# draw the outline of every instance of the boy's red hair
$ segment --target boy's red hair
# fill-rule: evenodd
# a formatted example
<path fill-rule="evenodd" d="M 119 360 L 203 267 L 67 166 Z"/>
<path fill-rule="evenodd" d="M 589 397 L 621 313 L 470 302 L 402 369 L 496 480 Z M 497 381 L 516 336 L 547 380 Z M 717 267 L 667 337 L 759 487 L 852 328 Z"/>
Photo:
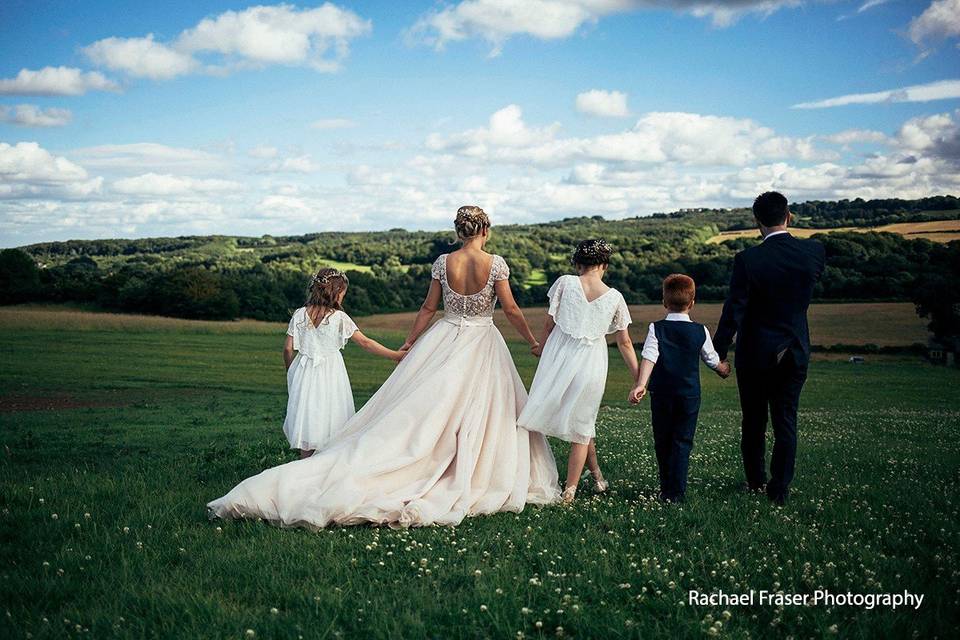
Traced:
<path fill-rule="evenodd" d="M 690 277 L 684 274 L 671 274 L 664 279 L 662 287 L 664 304 L 671 312 L 681 312 L 686 310 L 691 306 L 695 299 L 696 293 L 696 286 L 694 280 Z"/>

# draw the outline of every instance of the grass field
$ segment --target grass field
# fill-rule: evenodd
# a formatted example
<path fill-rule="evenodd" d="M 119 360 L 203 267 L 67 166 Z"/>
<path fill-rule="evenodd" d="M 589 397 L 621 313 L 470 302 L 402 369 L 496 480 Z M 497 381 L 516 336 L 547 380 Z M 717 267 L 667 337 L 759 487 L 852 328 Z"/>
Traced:
<path fill-rule="evenodd" d="M 264 323 L 206 323 L 16 308 L 0 311 L 0 602 L 0 638 L 338 638 L 676 637 L 793 638 L 955 637 L 960 618 L 960 504 L 956 488 L 960 475 L 960 373 L 908 358 L 870 358 L 863 366 L 824 360 L 813 363 L 801 407 L 798 475 L 792 501 L 783 509 L 735 490 L 740 478 L 736 384 L 704 374 L 704 402 L 692 463 L 688 503 L 666 508 L 652 499 L 656 478 L 647 407 L 630 408 L 623 402 L 629 382 L 613 350 L 608 391 L 598 430 L 601 462 L 612 485 L 611 495 L 580 500 L 572 509 L 553 507 L 467 520 L 460 527 L 399 530 L 359 527 L 311 533 L 255 523 L 207 522 L 203 505 L 252 473 L 292 458 L 280 431 L 286 394 L 279 350 L 283 326 Z M 687 605 L 687 590 L 741 592 L 751 589 L 809 593 L 821 588 L 844 593 L 924 593 L 921 609 Z M 350 345 L 345 354 L 358 402 L 364 402 L 393 368 Z M 528 384 L 535 364 L 523 345 L 509 342 L 519 368 Z M 859 324 L 868 314 L 851 312 L 863 340 L 881 344 L 885 338 Z M 370 331 L 393 345 L 403 336 L 371 325 Z M 554 442 L 558 459 L 567 452 Z"/>
<path fill-rule="evenodd" d="M 899 234 L 908 239 L 924 239 L 944 243 L 960 239 L 960 220 L 938 220 L 934 221 L 911 223 L 897 223 L 874 227 L 811 228 L 791 227 L 791 233 L 799 237 L 808 237 L 820 233 L 843 232 L 855 232 L 859 233 L 874 232 L 886 232 Z M 709 239 L 709 243 L 719 243 L 727 240 L 739 238 L 754 238 L 759 236 L 759 232 L 753 228 L 749 230 L 725 231 Z"/>

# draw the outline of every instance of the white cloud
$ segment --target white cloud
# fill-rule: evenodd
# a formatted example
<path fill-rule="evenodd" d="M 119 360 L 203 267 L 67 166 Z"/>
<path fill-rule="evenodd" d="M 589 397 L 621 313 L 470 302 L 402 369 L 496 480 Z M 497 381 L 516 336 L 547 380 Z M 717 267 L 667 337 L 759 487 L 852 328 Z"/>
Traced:
<path fill-rule="evenodd" d="M 682 164 L 739 166 L 762 159 L 796 158 L 802 160 L 833 157 L 831 152 L 815 149 L 812 138 L 794 138 L 776 135 L 774 131 L 751 120 L 689 113 L 655 112 L 644 114 L 630 130 L 587 138 L 561 138 L 557 136 L 560 127 L 558 123 L 542 128 L 526 126 L 518 105 L 510 105 L 492 114 L 487 128 L 475 129 L 448 136 L 434 134 L 428 137 L 426 145 L 431 150 L 507 163 L 531 163 L 543 166 L 561 166 L 571 162 L 595 161 L 629 163 L 677 162 Z"/>
<path fill-rule="evenodd" d="M 223 192 L 233 192 L 243 189 L 243 185 L 236 181 L 219 179 L 202 179 L 166 174 L 147 173 L 140 175 L 117 180 L 112 185 L 112 189 L 118 193 L 137 195 L 160 196 L 186 195 Z"/>
<path fill-rule="evenodd" d="M 156 143 L 133 143 L 131 144 L 110 144 L 83 148 L 70 152 L 71 156 L 77 158 L 86 166 L 103 170 L 128 171 L 132 169 L 140 171 L 151 171 L 161 173 L 198 173 L 224 169 L 224 160 L 216 155 L 203 151 L 187 148 L 173 147 Z"/>
<path fill-rule="evenodd" d="M 300 155 L 277 159 L 263 167 L 258 171 L 261 173 L 299 173 L 306 174 L 316 172 L 320 167 L 312 159 L 308 153 Z"/>
<path fill-rule="evenodd" d="M 850 94 L 813 102 L 806 102 L 793 105 L 793 109 L 814 109 L 857 104 L 869 104 L 911 102 L 925 102 L 946 99 L 960 98 L 960 80 L 943 80 L 929 83 L 870 93 Z"/>
<path fill-rule="evenodd" d="M 50 153 L 36 145 L 0 146 L 0 245 L 58 238 L 165 235 L 194 233 L 291 234 L 327 230 L 352 230 L 392 228 L 446 228 L 457 206 L 476 201 L 492 213 L 495 224 L 542 221 L 587 214 L 621 217 L 700 206 L 744 206 L 759 192 L 773 188 L 784 191 L 794 201 L 844 198 L 915 197 L 960 191 L 960 111 L 913 117 L 891 131 L 852 129 L 828 135 L 795 138 L 748 119 L 685 113 L 651 113 L 639 115 L 635 125 L 594 137 L 564 136 L 559 124 L 527 124 L 519 107 L 511 105 L 493 114 L 484 126 L 445 136 L 431 136 L 425 145 L 401 158 L 376 156 L 357 163 L 323 164 L 324 173 L 306 175 L 293 169 L 299 165 L 312 171 L 320 168 L 299 149 L 258 160 L 279 170 L 251 173 L 250 151 L 207 158 L 203 152 L 152 144 L 104 146 L 97 151 Z M 841 145 L 872 145 L 841 155 L 834 152 Z M 91 161 L 98 162 L 106 177 L 93 177 Z M 143 163 L 175 165 L 168 169 L 141 168 Z"/>
<path fill-rule="evenodd" d="M 951 113 L 945 113 L 913 118 L 907 121 L 899 130 L 896 137 L 896 143 L 903 151 L 911 153 L 911 158 L 926 157 L 944 161 L 960 169 L 960 109 Z"/>
<path fill-rule="evenodd" d="M 345 118 L 328 118 L 326 119 L 320 119 L 315 121 L 310 124 L 310 128 L 321 130 L 342 129 L 355 127 L 356 123 L 352 120 Z"/>
<path fill-rule="evenodd" d="M 35 142 L 23 142 L 12 145 L 0 142 L 0 198 L 23 197 L 33 197 L 43 195 L 66 197 L 84 196 L 99 191 L 102 184 L 102 178 L 90 178 L 86 170 L 82 167 L 61 156 L 55 156 Z"/>
<path fill-rule="evenodd" d="M 880 6 L 886 4 L 892 0 L 867 0 L 857 9 L 857 13 L 862 13 L 871 9 L 875 7 Z"/>
<path fill-rule="evenodd" d="M 930 41 L 960 36 L 960 0 L 934 0 L 924 12 L 912 20 L 908 27 L 908 35 L 914 43 L 921 45 Z"/>
<path fill-rule="evenodd" d="M 603 117 L 626 117 L 630 115 L 627 105 L 627 97 L 625 93 L 618 91 L 610 91 L 594 89 L 577 95 L 575 102 L 576 109 L 582 113 Z"/>
<path fill-rule="evenodd" d="M 449 43 L 476 37 L 484 39 L 492 45 L 491 56 L 499 55 L 506 40 L 517 35 L 528 35 L 544 41 L 569 37 L 584 25 L 594 24 L 600 19 L 609 15 L 645 9 L 673 10 L 711 19 L 713 24 L 720 27 L 730 25 L 745 13 L 770 14 L 784 7 L 793 7 L 802 4 L 800 0 L 516 0 L 463 0 L 459 3 L 422 15 L 407 32 L 408 40 L 420 42 L 442 49 Z"/>
<path fill-rule="evenodd" d="M 154 40 L 153 34 L 149 34 L 145 37 L 125 38 L 110 37 L 98 41 L 82 49 L 86 56 L 93 62 L 115 71 L 121 71 L 135 77 L 145 77 L 157 80 L 170 79 L 196 70 L 200 65 L 190 54 L 178 51 Z"/>
<path fill-rule="evenodd" d="M 887 135 L 881 132 L 871 130 L 855 129 L 850 129 L 822 137 L 830 143 L 846 146 L 854 144 L 862 144 L 885 143 L 889 141 Z"/>
<path fill-rule="evenodd" d="M 276 147 L 271 146 L 261 145 L 250 149 L 247 154 L 251 157 L 261 159 L 267 159 L 275 157 L 278 155 L 279 151 Z"/>
<path fill-rule="evenodd" d="M 348 53 L 350 41 L 371 32 L 371 21 L 363 19 L 353 12 L 328 2 L 316 8 L 299 10 L 290 5 L 264 6 L 251 7 L 243 11 L 227 11 L 214 18 L 203 19 L 197 26 L 182 33 L 177 40 L 177 48 L 193 52 L 210 51 L 226 55 L 232 55 L 253 63 L 268 64 L 308 65 L 320 71 L 336 71 Z"/>
<path fill-rule="evenodd" d="M 307 9 L 298 9 L 292 5 L 256 6 L 240 11 L 228 11 L 202 20 L 195 26 L 185 30 L 171 42 L 159 42 L 152 36 L 126 38 L 112 37 L 100 40 L 84 48 L 84 53 L 95 63 L 133 76 L 164 80 L 195 72 L 226 73 L 236 68 L 259 67 L 272 64 L 303 65 L 322 72 L 336 72 L 348 54 L 351 40 L 371 32 L 371 23 L 353 12 L 328 2 L 318 7 Z M 205 57 L 211 54 L 220 56 L 212 60 Z"/>
<path fill-rule="evenodd" d="M 89 91 L 119 91 L 119 86 L 98 72 L 85 72 L 80 69 L 62 66 L 48 67 L 37 70 L 22 68 L 14 78 L 0 79 L 0 95 L 49 96 L 68 96 L 81 95 Z"/>
<path fill-rule="evenodd" d="M 539 128 L 529 128 L 522 119 L 522 109 L 517 105 L 509 105 L 491 114 L 487 127 L 469 130 L 446 137 L 433 133 L 427 138 L 426 146 L 433 151 L 446 151 L 474 157 L 487 157 L 520 161 L 526 159 L 533 159 L 546 145 L 551 145 L 560 126 L 558 122 L 547 127 Z"/>
<path fill-rule="evenodd" d="M 66 125 L 72 120 L 71 110 L 59 108 L 49 108 L 45 109 L 31 104 L 21 104 L 14 106 L 0 105 L 0 121 L 24 127 L 57 127 Z"/>

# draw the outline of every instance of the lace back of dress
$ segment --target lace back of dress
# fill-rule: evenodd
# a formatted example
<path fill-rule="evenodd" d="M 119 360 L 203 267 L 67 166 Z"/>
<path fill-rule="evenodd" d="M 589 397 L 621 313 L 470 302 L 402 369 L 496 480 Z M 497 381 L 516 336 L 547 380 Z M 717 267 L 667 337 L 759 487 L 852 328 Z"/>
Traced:
<path fill-rule="evenodd" d="M 502 259 L 498 256 L 494 256 L 489 276 L 486 285 L 479 292 L 469 295 L 463 295 L 451 289 L 447 281 L 446 272 L 446 254 L 438 258 L 439 274 L 443 292 L 444 308 L 446 313 L 465 317 L 484 316 L 489 317 L 493 315 L 497 299 L 495 293 L 494 284 Z"/>

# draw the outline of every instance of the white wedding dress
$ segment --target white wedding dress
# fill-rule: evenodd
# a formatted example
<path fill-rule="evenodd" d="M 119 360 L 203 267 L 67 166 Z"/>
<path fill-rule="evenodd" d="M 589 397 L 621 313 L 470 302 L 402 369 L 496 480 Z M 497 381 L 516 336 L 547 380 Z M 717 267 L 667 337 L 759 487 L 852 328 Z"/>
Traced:
<path fill-rule="evenodd" d="M 437 259 L 432 274 L 442 285 L 445 315 L 420 338 L 382 386 L 326 447 L 308 458 L 271 468 L 238 484 L 230 493 L 207 504 L 211 517 L 261 518 L 286 526 L 318 527 L 367 523 L 407 526 L 460 523 L 464 517 L 505 511 L 520 512 L 526 503 L 547 504 L 559 499 L 558 474 L 554 457 L 543 435 L 517 428 L 517 417 L 528 397 L 503 338 L 493 323 L 495 281 L 508 278 L 509 271 L 503 259 L 495 255 L 486 287 L 467 297 L 451 290 L 446 280 L 446 255 Z"/>

